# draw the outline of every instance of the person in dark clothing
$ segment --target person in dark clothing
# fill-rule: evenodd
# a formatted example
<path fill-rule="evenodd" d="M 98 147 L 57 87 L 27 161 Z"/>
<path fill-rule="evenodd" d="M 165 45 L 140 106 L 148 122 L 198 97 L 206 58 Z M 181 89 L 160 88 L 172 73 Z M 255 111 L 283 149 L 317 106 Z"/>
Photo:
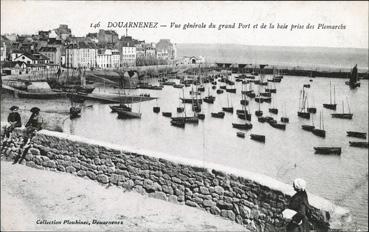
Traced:
<path fill-rule="evenodd" d="M 32 113 L 28 121 L 25 126 L 26 128 L 25 138 L 28 139 L 32 138 L 34 136 L 35 132 L 41 130 L 42 128 L 43 120 L 39 113 L 40 113 L 40 109 L 38 107 L 34 107 L 30 110 Z"/>
<path fill-rule="evenodd" d="M 20 127 L 22 126 L 21 121 L 21 117 L 19 113 L 18 112 L 19 107 L 17 106 L 13 106 L 10 108 L 11 112 L 12 113 L 9 113 L 7 120 L 10 125 L 5 129 L 5 137 L 8 138 L 9 138 L 11 133 L 16 127 Z"/>
<path fill-rule="evenodd" d="M 292 196 L 289 203 L 288 208 L 293 210 L 297 212 L 292 218 L 292 219 L 288 224 L 286 230 L 288 232 L 306 232 L 310 231 L 310 224 L 308 220 L 308 216 L 307 216 L 311 209 L 311 206 L 309 205 L 308 198 L 307 194 L 305 190 L 306 186 L 306 182 L 302 179 L 296 179 L 293 183 L 294 190 L 296 191 L 296 194 Z"/>
<path fill-rule="evenodd" d="M 30 147 L 31 146 L 27 145 L 30 140 L 35 136 L 36 131 L 38 131 L 42 129 L 43 120 L 39 113 L 40 113 L 40 109 L 38 107 L 34 107 L 30 110 L 32 113 L 28 121 L 25 126 L 26 128 L 25 130 L 23 143 L 21 146 L 20 153 L 15 158 L 13 164 L 20 163 L 23 161 Z"/>

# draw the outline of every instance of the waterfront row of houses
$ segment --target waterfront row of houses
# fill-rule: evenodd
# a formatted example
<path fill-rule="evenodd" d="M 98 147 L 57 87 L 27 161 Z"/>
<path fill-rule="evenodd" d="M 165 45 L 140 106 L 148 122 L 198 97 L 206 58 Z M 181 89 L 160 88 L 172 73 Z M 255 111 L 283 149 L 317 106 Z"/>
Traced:
<path fill-rule="evenodd" d="M 167 39 L 163 39 L 156 43 L 147 43 L 143 40 L 137 40 L 126 34 L 119 39 L 118 34 L 112 30 L 101 30 L 97 33 L 89 33 L 84 37 L 76 37 L 72 35 L 70 30 L 67 25 L 60 25 L 59 28 L 48 31 L 41 31 L 36 35 L 24 36 L 20 36 L 12 34 L 1 35 L 1 61 L 18 61 L 18 57 L 22 54 L 28 55 L 34 55 L 41 54 L 49 59 L 47 63 L 74 68 L 80 67 L 93 68 L 114 68 L 130 66 L 137 66 L 138 60 L 143 58 L 155 60 L 156 63 L 172 63 L 176 57 L 176 49 L 174 44 Z M 31 60 L 25 60 L 26 64 Z"/>

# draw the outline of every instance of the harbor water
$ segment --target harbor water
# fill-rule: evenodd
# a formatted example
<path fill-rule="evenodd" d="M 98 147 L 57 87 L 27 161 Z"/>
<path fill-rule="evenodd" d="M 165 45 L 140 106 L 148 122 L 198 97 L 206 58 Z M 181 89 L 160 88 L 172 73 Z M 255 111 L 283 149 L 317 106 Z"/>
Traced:
<path fill-rule="evenodd" d="M 251 112 L 253 128 L 246 132 L 246 138 L 236 137 L 238 130 L 232 127 L 232 123 L 244 121 L 237 118 L 236 109 L 243 109 L 240 103 L 242 86 L 241 82 L 236 82 L 237 93 L 228 93 L 218 94 L 211 88 L 211 84 L 204 84 L 205 90 L 201 97 L 207 96 L 208 92 L 216 98 L 214 104 L 202 103 L 202 111 L 205 115 L 205 119 L 197 124 L 186 124 L 185 128 L 171 127 L 170 118 L 162 117 L 162 112 L 172 112 L 173 116 L 185 116 L 177 113 L 176 108 L 183 105 L 178 98 L 184 96 L 189 99 L 191 87 L 179 89 L 167 85 L 161 90 L 125 90 L 126 94 L 133 95 L 147 93 L 159 99 L 132 104 L 133 111 L 141 111 L 142 119 L 118 119 L 116 113 L 111 113 L 109 105 L 86 101 L 82 110 L 81 117 L 71 121 L 67 116 L 60 116 L 59 120 L 65 133 L 69 133 L 89 138 L 136 148 L 145 151 L 166 153 L 170 155 L 200 160 L 225 165 L 244 170 L 253 171 L 270 176 L 286 183 L 292 183 L 293 179 L 299 177 L 306 180 L 308 191 L 326 198 L 339 205 L 349 208 L 353 215 L 354 224 L 360 229 L 368 230 L 368 149 L 349 147 L 349 141 L 356 141 L 360 139 L 346 137 L 346 131 L 355 131 L 368 132 L 368 80 L 362 80 L 360 89 L 350 90 L 343 79 L 313 78 L 311 83 L 309 77 L 285 76 L 280 83 L 274 83 L 278 93 L 273 94 L 273 103 L 261 103 L 260 107 L 264 114 L 273 116 L 278 122 L 283 115 L 290 118 L 285 130 L 275 129 L 267 123 L 259 123 L 254 113 L 260 105 L 252 99 L 248 107 Z M 301 125 L 309 124 L 313 121 L 297 117 L 300 91 L 304 84 L 311 84 L 307 90 L 309 105 L 317 108 L 317 113 L 313 116 L 314 125 L 319 127 L 319 115 L 322 111 L 326 138 L 321 138 L 301 129 Z M 22 110 L 37 105 L 42 109 L 68 111 L 70 105 L 66 99 L 48 101 L 16 99 L 8 95 L 2 95 L 2 117 L 7 116 L 9 104 L 18 104 Z M 346 113 L 349 109 L 353 114 L 353 120 L 337 119 L 330 117 L 334 111 L 323 108 L 321 104 L 330 102 L 330 82 L 335 89 L 335 100 L 337 104 L 337 113 L 342 112 L 342 101 Z M 338 156 L 327 156 L 314 154 L 313 146 L 335 146 L 342 147 L 342 154 Z M 210 112 L 218 112 L 228 105 L 234 107 L 234 113 L 225 113 L 224 119 L 212 118 Z M 250 140 L 250 133 L 266 135 L 265 144 Z M 278 115 L 269 114 L 267 109 L 273 106 L 279 109 Z M 186 116 L 193 115 L 190 104 L 185 104 Z M 95 89 L 99 91 L 117 93 L 118 89 Z M 43 112 L 46 119 L 61 114 Z M 153 113 L 153 106 L 160 106 L 160 113 Z M 217 89 L 225 83 L 218 83 Z M 253 86 L 256 93 L 259 86 Z"/>

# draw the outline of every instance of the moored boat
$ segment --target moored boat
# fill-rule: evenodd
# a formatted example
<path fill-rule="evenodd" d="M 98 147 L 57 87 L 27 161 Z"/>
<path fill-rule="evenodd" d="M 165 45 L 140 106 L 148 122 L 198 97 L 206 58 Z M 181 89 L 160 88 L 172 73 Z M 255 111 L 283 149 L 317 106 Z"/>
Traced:
<path fill-rule="evenodd" d="M 347 135 L 348 137 L 352 137 L 366 139 L 367 135 L 368 134 L 364 132 L 348 131 L 347 130 Z"/>
<path fill-rule="evenodd" d="M 224 91 L 221 89 L 219 89 L 215 92 L 218 94 L 222 94 Z"/>
<path fill-rule="evenodd" d="M 183 120 L 171 120 L 171 122 L 170 122 L 172 126 L 183 128 L 185 127 L 185 121 Z"/>
<path fill-rule="evenodd" d="M 108 106 L 111 108 L 111 112 L 116 112 L 121 109 L 122 110 L 130 111 L 132 110 L 130 106 L 129 108 L 128 106 L 124 104 L 120 104 L 118 105 L 114 105 Z M 159 109 L 160 111 L 160 108 Z"/>
<path fill-rule="evenodd" d="M 118 116 L 118 118 L 141 118 L 141 115 L 143 114 L 136 112 L 128 111 L 120 109 L 117 110 Z"/>
<path fill-rule="evenodd" d="M 211 116 L 215 118 L 224 118 L 225 114 L 224 112 L 218 112 L 216 113 L 211 113 Z"/>
<path fill-rule="evenodd" d="M 353 147 L 368 148 L 368 142 L 358 141 L 349 141 L 349 145 Z"/>
<path fill-rule="evenodd" d="M 160 111 L 160 107 L 156 106 L 153 107 L 153 112 L 155 113 L 159 113 Z"/>
<path fill-rule="evenodd" d="M 318 154 L 325 154 L 327 155 L 332 154 L 337 155 L 341 155 L 341 147 L 314 147 L 315 153 Z"/>
<path fill-rule="evenodd" d="M 162 112 L 162 115 L 165 117 L 171 117 L 172 115 L 172 113 L 170 112 Z"/>
<path fill-rule="evenodd" d="M 251 127 L 253 127 L 251 123 L 232 123 L 233 128 L 236 128 L 242 130 L 249 130 L 253 128 Z"/>
<path fill-rule="evenodd" d="M 236 133 L 237 137 L 244 138 L 245 138 L 245 133 L 241 132 L 238 132 Z"/>
<path fill-rule="evenodd" d="M 263 135 L 254 134 L 250 134 L 250 139 L 260 142 L 266 143 L 265 142 L 265 136 Z"/>
<path fill-rule="evenodd" d="M 301 127 L 303 128 L 301 129 L 311 132 L 315 129 L 315 126 L 311 125 L 302 125 Z"/>

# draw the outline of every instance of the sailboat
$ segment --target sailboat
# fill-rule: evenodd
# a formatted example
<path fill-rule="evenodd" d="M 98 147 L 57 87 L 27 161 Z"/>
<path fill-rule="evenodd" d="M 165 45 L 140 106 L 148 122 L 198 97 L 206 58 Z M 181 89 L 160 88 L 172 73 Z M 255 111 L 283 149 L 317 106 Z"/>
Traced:
<path fill-rule="evenodd" d="M 269 112 L 273 114 L 278 114 L 278 108 L 277 108 L 274 106 L 275 102 L 275 100 L 273 100 L 272 104 L 272 108 L 269 108 Z"/>
<path fill-rule="evenodd" d="M 335 113 L 331 114 L 332 116 L 332 118 L 348 119 L 352 119 L 353 115 L 350 111 L 350 109 L 348 101 L 347 100 L 348 105 L 349 113 L 344 113 L 344 103 L 342 100 L 342 113 Z"/>
<path fill-rule="evenodd" d="M 156 100 L 156 106 L 153 107 L 153 112 L 155 113 L 159 113 L 160 111 L 160 107 L 158 106 L 157 99 Z"/>
<path fill-rule="evenodd" d="M 336 106 L 337 106 L 335 99 L 335 86 L 334 89 L 334 100 L 333 104 L 332 101 L 331 86 L 331 81 L 330 84 L 330 101 L 329 105 L 328 103 L 323 104 L 323 107 L 328 109 L 335 110 L 336 110 Z"/>
<path fill-rule="evenodd" d="M 265 143 L 265 135 L 254 134 L 250 134 L 250 139 L 260 142 Z"/>
<path fill-rule="evenodd" d="M 204 97 L 203 101 L 210 104 L 213 104 L 215 100 L 215 97 L 211 95 L 210 94 L 210 89 L 208 89 L 208 96 Z"/>
<path fill-rule="evenodd" d="M 306 96 L 305 91 L 304 89 L 300 91 L 299 109 L 301 111 L 298 111 L 297 116 L 306 119 L 310 119 L 310 113 L 306 111 L 306 104 L 307 94 Z"/>
<path fill-rule="evenodd" d="M 311 122 L 312 120 L 312 125 L 302 125 L 302 129 L 307 131 L 312 132 L 315 128 L 314 124 L 314 120 L 312 116 L 311 120 L 312 118 Z"/>
<path fill-rule="evenodd" d="M 177 113 L 182 113 L 184 110 L 184 106 L 182 107 L 179 105 L 177 108 Z M 184 96 L 184 89 L 183 91 L 183 98 Z"/>
<path fill-rule="evenodd" d="M 313 107 L 309 107 L 308 100 L 307 103 L 307 112 L 315 114 L 317 110 L 314 103 L 314 98 L 313 100 Z"/>
<path fill-rule="evenodd" d="M 352 137 L 366 139 L 367 135 L 367 133 L 363 132 L 351 131 L 347 131 L 347 135 L 348 137 Z"/>
<path fill-rule="evenodd" d="M 261 111 L 260 107 L 260 103 L 262 102 L 258 101 L 258 109 L 259 110 L 255 111 L 255 115 L 258 117 L 261 117 L 263 115 L 263 111 Z"/>
<path fill-rule="evenodd" d="M 233 128 L 236 128 L 242 130 L 247 130 L 252 129 L 252 124 L 247 122 L 243 123 L 232 123 Z M 245 118 L 247 117 L 247 112 L 246 107 L 247 106 L 243 105 Z"/>
<path fill-rule="evenodd" d="M 289 118 L 287 116 L 285 103 L 284 105 L 284 116 L 281 117 L 281 122 L 285 123 L 289 123 Z"/>
<path fill-rule="evenodd" d="M 320 120 L 319 129 L 315 128 L 312 131 L 313 134 L 317 136 L 325 138 L 326 134 L 326 130 L 325 132 L 324 127 L 323 115 L 321 111 L 320 113 Z"/>
<path fill-rule="evenodd" d="M 137 112 L 133 112 L 132 109 L 131 111 L 132 107 L 133 106 L 129 107 L 130 109 L 131 110 L 123 109 L 120 108 L 116 110 L 118 114 L 118 118 L 141 118 L 142 114 L 141 115 L 140 110 L 141 98 L 140 100 L 139 107 L 139 111 Z M 130 104 L 132 105 L 132 103 Z M 132 100 L 133 102 L 133 99 Z"/>
<path fill-rule="evenodd" d="M 357 65 L 355 65 L 352 70 L 351 74 L 350 75 L 349 81 L 346 81 L 345 84 L 350 86 L 351 89 L 356 89 L 354 88 L 360 87 L 360 82 L 358 82 L 358 74 Z"/>
<path fill-rule="evenodd" d="M 332 154 L 337 155 L 341 155 L 341 147 L 314 147 L 315 153 L 318 154 L 328 155 Z"/>
<path fill-rule="evenodd" d="M 233 106 L 229 106 L 229 98 L 227 94 L 227 107 L 222 107 L 222 110 L 226 112 L 233 113 L 234 111 L 234 110 Z"/>
<path fill-rule="evenodd" d="M 131 111 L 131 107 L 130 107 L 125 104 L 123 104 L 122 99 L 120 92 L 121 91 L 118 91 L 120 103 L 119 105 L 110 105 L 109 107 L 111 108 L 111 112 L 116 112 L 120 109 L 122 110 Z M 159 109 L 160 111 L 160 108 Z"/>

